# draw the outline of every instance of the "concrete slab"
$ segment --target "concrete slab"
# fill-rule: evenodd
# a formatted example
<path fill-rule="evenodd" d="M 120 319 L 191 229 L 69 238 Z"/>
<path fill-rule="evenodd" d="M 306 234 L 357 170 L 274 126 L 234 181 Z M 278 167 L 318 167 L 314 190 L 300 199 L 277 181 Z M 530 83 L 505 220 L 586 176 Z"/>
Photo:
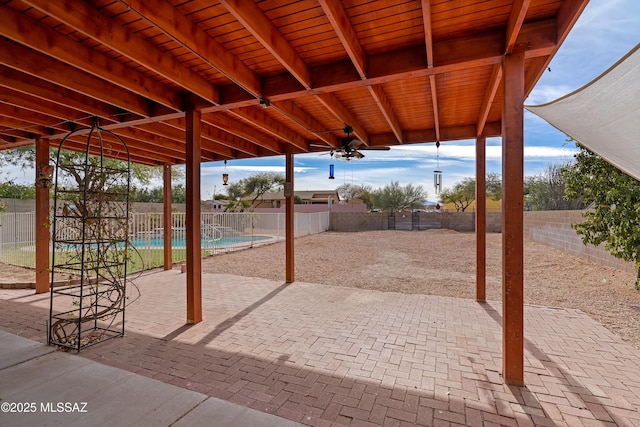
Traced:
<path fill-rule="evenodd" d="M 184 427 L 214 425 L 218 427 L 253 427 L 257 426 L 264 427 L 290 427 L 303 426 L 303 424 L 288 420 L 249 408 L 241 406 L 216 398 L 209 398 L 177 422 L 171 427 Z M 211 418 L 212 414 L 215 414 L 215 419 Z"/>
<path fill-rule="evenodd" d="M 215 420 L 215 426 L 299 426 L 299 424 L 268 414 L 220 400 L 117 368 L 111 367 L 4 332 L 0 330 L 0 357 L 5 356 L 0 373 L 0 427 L 26 426 L 82 426 L 95 425 L 134 426 L 139 427 L 209 425 Z"/>
<path fill-rule="evenodd" d="M 52 347 L 44 346 L 31 340 L 27 340 L 4 331 L 0 331 L 0 369 L 3 369 L 36 357 L 52 352 L 57 351 Z"/>

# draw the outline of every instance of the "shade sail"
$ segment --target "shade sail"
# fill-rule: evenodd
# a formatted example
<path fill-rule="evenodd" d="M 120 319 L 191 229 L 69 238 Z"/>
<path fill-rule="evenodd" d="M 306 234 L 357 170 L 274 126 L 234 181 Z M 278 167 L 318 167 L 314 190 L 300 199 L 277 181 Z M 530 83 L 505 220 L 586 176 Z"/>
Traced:
<path fill-rule="evenodd" d="M 640 43 L 623 58 L 596 79 L 574 92 L 547 104 L 535 106 L 526 106 L 526 109 L 539 116 L 558 129 L 568 135 L 624 172 L 640 180 Z"/>

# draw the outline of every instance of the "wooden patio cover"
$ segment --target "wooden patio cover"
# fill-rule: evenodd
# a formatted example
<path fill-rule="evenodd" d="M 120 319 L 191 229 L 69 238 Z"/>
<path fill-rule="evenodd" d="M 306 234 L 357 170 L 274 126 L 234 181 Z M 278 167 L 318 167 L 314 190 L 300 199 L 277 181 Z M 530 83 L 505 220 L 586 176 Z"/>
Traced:
<path fill-rule="evenodd" d="M 71 130 L 91 126 L 96 116 L 101 126 L 117 133 L 129 146 L 132 161 L 149 165 L 187 164 L 188 214 L 194 240 L 199 219 L 200 162 L 286 155 L 288 188 L 293 189 L 293 155 L 338 148 L 346 125 L 353 127 L 354 136 L 370 147 L 476 138 L 478 142 L 478 189 L 484 191 L 484 139 L 489 136 L 503 136 L 503 256 L 505 380 L 522 383 L 522 147 L 523 103 L 589 0 L 579 0 L 245 0 L 1 0 L 0 9 L 0 150 L 34 144 L 42 153 Z M 192 300 L 188 321 L 199 322 L 199 248 L 195 248 L 188 259 L 188 284 Z M 484 215 L 478 214 L 478 300 L 484 300 Z M 287 281 L 292 279 L 293 233 L 287 233 Z M 47 205 L 41 199 L 40 212 L 46 219 Z M 83 137 L 77 138 L 77 148 L 83 147 Z M 41 152 L 38 165 L 48 160 Z"/>

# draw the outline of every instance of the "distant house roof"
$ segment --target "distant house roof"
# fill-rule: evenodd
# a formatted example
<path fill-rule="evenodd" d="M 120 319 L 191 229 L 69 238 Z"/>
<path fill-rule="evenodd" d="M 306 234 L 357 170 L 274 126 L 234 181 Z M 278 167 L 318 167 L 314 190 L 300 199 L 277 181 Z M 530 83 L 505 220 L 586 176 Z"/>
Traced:
<path fill-rule="evenodd" d="M 294 195 L 300 197 L 302 200 L 316 202 L 327 202 L 328 197 L 332 197 L 333 201 L 336 202 L 340 201 L 338 192 L 330 190 L 310 190 L 306 191 L 294 191 Z M 281 191 L 265 193 L 260 199 L 265 201 L 270 200 L 285 200 L 284 192 L 282 189 Z M 254 198 L 249 196 L 248 200 L 252 200 Z"/>

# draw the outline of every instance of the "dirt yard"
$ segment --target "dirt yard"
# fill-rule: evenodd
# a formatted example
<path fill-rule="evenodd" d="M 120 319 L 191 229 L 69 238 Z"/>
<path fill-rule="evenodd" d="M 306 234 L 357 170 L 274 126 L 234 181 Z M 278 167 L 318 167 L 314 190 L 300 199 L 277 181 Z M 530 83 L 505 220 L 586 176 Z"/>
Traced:
<path fill-rule="evenodd" d="M 377 231 L 353 233 L 322 233 L 295 240 L 295 280 L 299 281 L 393 292 L 429 294 L 465 298 L 475 298 L 475 234 L 446 230 L 428 230 L 424 231 Z M 635 346 L 640 348 L 640 293 L 634 290 L 635 275 L 612 268 L 591 264 L 585 260 L 535 242 L 525 241 L 525 302 L 529 304 L 580 309 Z M 285 243 L 280 243 L 203 259 L 203 271 L 284 280 L 285 276 Z M 487 300 L 501 300 L 501 234 L 488 234 L 487 239 Z"/>

